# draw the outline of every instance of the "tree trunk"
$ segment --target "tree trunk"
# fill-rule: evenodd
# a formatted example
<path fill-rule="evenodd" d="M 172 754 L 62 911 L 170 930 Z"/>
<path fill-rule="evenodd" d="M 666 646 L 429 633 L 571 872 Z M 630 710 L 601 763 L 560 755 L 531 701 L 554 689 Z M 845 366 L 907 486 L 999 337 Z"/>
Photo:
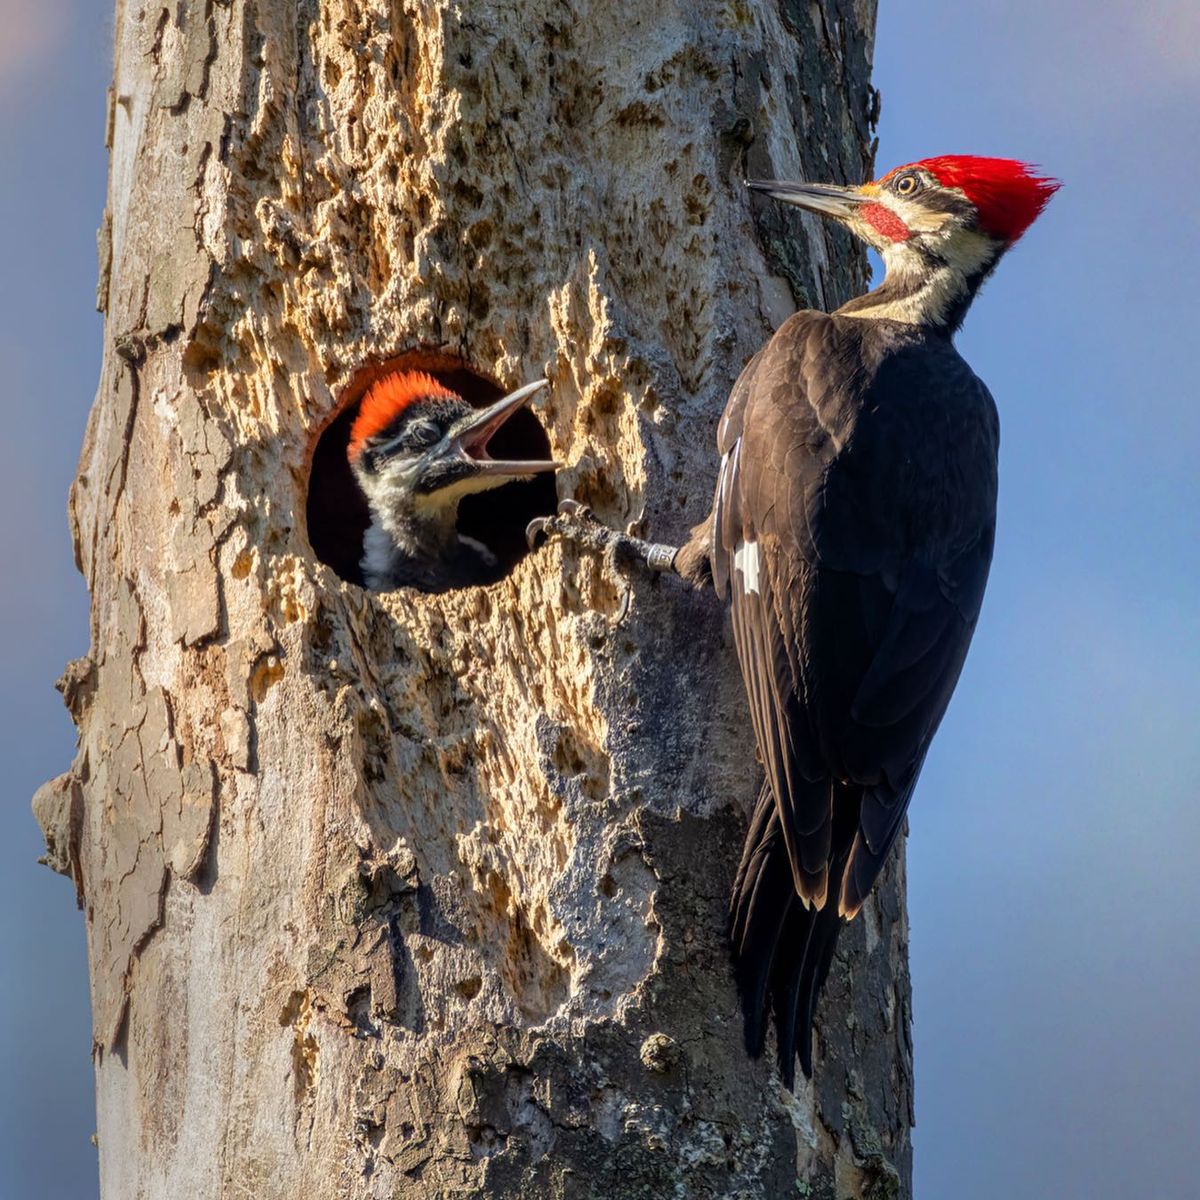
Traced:
<path fill-rule="evenodd" d="M 78 557 L 92 594 L 91 656 L 70 666 L 61 687 L 81 732 L 76 763 L 36 798 L 54 865 L 73 876 L 88 922 L 102 1190 L 107 1197 L 908 1197 L 911 1061 L 902 864 L 898 861 L 843 942 L 821 1013 L 815 1084 L 784 1093 L 772 1062 L 746 1059 L 725 934 L 727 897 L 758 775 L 740 680 L 716 598 L 635 577 L 629 614 L 616 622 L 624 585 L 601 561 L 559 543 L 519 558 L 516 538 L 529 514 L 550 509 L 555 489 L 498 493 L 477 515 L 512 563 L 501 583 L 439 595 L 366 593 L 354 584 L 363 517 L 342 465 L 347 409 L 372 371 L 406 354 L 485 396 L 546 374 L 553 385 L 521 433 L 566 463 L 555 483 L 616 527 L 638 522 L 658 540 L 676 540 L 708 510 L 715 473 L 714 426 L 739 368 L 795 306 L 834 306 L 864 284 L 864 261 L 840 232 L 748 196 L 743 175 L 860 180 L 870 168 L 872 0 L 704 5 L 636 0 L 179 0 L 117 3 L 109 207 L 101 237 L 107 350 L 70 506 Z"/>

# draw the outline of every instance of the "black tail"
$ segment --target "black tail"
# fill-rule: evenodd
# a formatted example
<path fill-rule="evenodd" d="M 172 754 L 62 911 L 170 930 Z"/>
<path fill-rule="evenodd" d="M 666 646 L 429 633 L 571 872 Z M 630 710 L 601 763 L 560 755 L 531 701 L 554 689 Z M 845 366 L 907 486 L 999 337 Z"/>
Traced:
<path fill-rule="evenodd" d="M 752 818 L 731 898 L 731 935 L 736 976 L 743 1005 L 746 1047 L 753 1058 L 762 1054 L 765 1045 L 769 1008 L 774 1012 L 780 1073 L 787 1088 L 794 1087 L 794 1068 L 797 1052 L 806 1078 L 812 1075 L 812 1026 L 818 999 L 830 968 L 838 935 L 845 922 L 838 916 L 835 880 L 840 880 L 842 863 L 832 872 L 829 898 L 823 910 L 807 909 L 797 894 L 774 800 L 768 785 L 764 785 Z"/>

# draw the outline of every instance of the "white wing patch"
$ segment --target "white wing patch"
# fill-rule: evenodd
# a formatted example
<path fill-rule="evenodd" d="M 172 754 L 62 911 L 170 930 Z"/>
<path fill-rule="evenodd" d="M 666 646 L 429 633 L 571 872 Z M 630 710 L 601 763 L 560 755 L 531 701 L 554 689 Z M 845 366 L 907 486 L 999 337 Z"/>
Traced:
<path fill-rule="evenodd" d="M 759 594 L 759 553 L 757 541 L 747 541 L 738 544 L 735 548 L 733 563 L 735 570 L 741 571 L 743 592 Z"/>

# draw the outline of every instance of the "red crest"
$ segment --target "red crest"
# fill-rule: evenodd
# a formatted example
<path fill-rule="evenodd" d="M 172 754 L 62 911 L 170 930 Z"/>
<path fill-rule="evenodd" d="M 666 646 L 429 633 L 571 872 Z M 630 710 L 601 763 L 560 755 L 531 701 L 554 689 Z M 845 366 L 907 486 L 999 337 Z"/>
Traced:
<path fill-rule="evenodd" d="M 1051 197 L 1062 185 L 1058 180 L 1038 174 L 1035 166 L 1016 160 L 965 155 L 949 155 L 922 160 L 888 173 L 881 182 L 906 169 L 921 169 L 930 173 L 944 186 L 960 189 L 977 209 L 980 225 L 985 232 L 1011 243 L 1015 242 L 1042 212 Z"/>
<path fill-rule="evenodd" d="M 367 441 L 386 428 L 412 403 L 429 398 L 457 399 L 457 395 L 425 372 L 403 371 L 386 375 L 374 383 L 363 398 L 352 426 L 347 454 L 351 461 L 357 459 Z"/>

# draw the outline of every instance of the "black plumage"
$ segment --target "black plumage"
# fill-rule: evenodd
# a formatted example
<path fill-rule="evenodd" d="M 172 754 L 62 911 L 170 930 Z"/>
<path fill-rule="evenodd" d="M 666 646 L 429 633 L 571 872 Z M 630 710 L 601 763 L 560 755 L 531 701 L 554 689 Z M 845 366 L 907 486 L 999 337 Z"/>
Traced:
<path fill-rule="evenodd" d="M 991 396 L 955 350 L 947 331 L 887 320 L 803 311 L 790 318 L 746 368 L 732 392 L 717 438 L 722 460 L 712 516 L 696 533 L 708 543 L 715 587 L 730 604 L 734 636 L 766 779 L 750 828 L 731 904 L 733 946 L 751 1053 L 763 1051 L 769 1009 L 774 1011 L 781 1070 L 790 1086 L 795 1053 L 811 1074 L 811 1022 L 841 927 L 863 904 L 899 832 L 923 759 L 955 686 L 980 609 L 992 551 L 997 483 L 998 420 Z"/>

